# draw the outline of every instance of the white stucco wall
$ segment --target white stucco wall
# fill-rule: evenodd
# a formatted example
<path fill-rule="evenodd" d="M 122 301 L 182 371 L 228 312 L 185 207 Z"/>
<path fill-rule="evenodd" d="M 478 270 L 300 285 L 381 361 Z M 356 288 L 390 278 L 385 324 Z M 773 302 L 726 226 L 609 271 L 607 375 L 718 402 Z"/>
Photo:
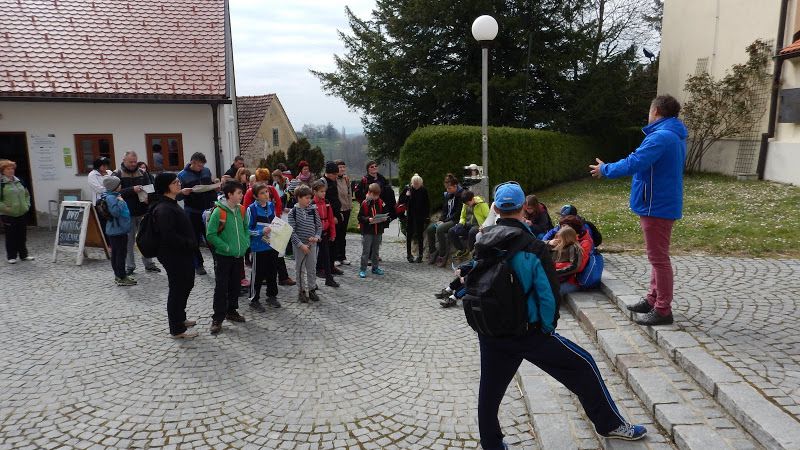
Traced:
<path fill-rule="evenodd" d="M 83 198 L 88 198 L 89 193 L 86 175 L 78 175 L 74 134 L 112 134 L 115 153 L 115 162 L 118 167 L 126 150 L 133 150 L 137 152 L 141 160 L 146 160 L 145 133 L 182 133 L 184 163 L 188 160 L 193 152 L 200 151 L 206 155 L 209 169 L 215 174 L 213 137 L 212 110 L 208 104 L 186 105 L 166 104 L 53 103 L 40 102 L 0 102 L 0 132 L 26 132 L 33 182 L 33 187 L 37 212 L 47 212 L 48 200 L 57 199 L 58 189 L 83 189 Z M 56 141 L 55 163 L 58 179 L 50 181 L 38 179 L 37 174 L 40 170 L 36 155 L 31 154 L 30 134 L 41 135 L 54 134 Z M 220 108 L 220 136 L 224 155 L 233 155 L 235 150 L 231 150 L 226 127 L 231 127 L 227 117 L 230 113 L 227 105 Z M 65 167 L 62 148 L 69 148 L 72 152 L 72 168 Z"/>
<path fill-rule="evenodd" d="M 766 161 L 764 178 L 768 180 L 791 184 L 800 186 L 800 142 L 771 142 L 768 148 L 768 156 Z"/>

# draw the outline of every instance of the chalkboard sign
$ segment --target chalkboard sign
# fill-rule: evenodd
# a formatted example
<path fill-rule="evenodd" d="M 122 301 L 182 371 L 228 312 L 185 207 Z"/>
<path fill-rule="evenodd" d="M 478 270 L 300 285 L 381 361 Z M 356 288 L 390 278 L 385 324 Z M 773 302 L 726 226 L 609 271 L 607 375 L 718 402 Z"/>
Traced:
<path fill-rule="evenodd" d="M 83 219 L 85 208 L 81 206 L 65 206 L 61 209 L 58 224 L 57 246 L 79 247 L 82 233 Z"/>
<path fill-rule="evenodd" d="M 86 247 L 95 247 L 104 249 L 107 259 L 109 255 L 108 247 L 101 229 L 99 219 L 92 203 L 87 201 L 63 201 L 60 206 L 58 223 L 53 253 L 53 261 L 56 262 L 58 250 L 76 253 L 76 264 L 82 265 Z"/>

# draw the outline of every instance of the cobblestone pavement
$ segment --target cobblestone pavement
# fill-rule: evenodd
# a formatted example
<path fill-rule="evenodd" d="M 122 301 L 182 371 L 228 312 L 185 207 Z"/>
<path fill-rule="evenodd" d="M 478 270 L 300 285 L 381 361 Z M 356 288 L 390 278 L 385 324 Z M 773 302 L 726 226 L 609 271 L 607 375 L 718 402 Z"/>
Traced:
<path fill-rule="evenodd" d="M 131 288 L 114 287 L 110 263 L 95 256 L 78 267 L 72 257 L 61 255 L 57 264 L 51 263 L 52 233 L 32 230 L 29 239 L 36 262 L 0 266 L 0 312 L 4 317 L 0 340 L 0 448 L 122 448 L 135 447 L 224 448 L 331 448 L 434 449 L 478 447 L 476 405 L 479 371 L 477 341 L 458 308 L 442 311 L 431 296 L 448 278 L 450 273 L 424 264 L 407 264 L 402 245 L 389 243 L 384 246 L 386 276 L 358 280 L 355 266 L 347 267 L 340 289 L 322 288 L 322 302 L 303 306 L 294 301 L 296 290 L 281 287 L 280 298 L 285 308 L 255 314 L 242 296 L 240 310 L 248 320 L 245 324 L 225 324 L 223 333 L 215 337 L 208 335 L 213 280 L 210 276 L 198 277 L 188 305 L 188 318 L 198 320 L 199 337 L 190 341 L 172 340 L 168 334 L 165 309 L 166 275 L 138 273 L 139 285 Z M 517 386 L 512 383 L 501 408 L 501 422 L 514 448 L 537 448 L 524 401 Z M 361 247 L 356 235 L 347 246 L 353 262 Z"/>
<path fill-rule="evenodd" d="M 675 298 L 673 309 L 676 323 L 696 338 L 706 349 L 729 365 L 776 404 L 800 421 L 800 312 L 800 261 L 688 256 L 672 257 L 675 270 Z M 644 292 L 649 282 L 649 266 L 645 256 L 610 255 L 606 257 L 607 267 L 636 291 Z"/>

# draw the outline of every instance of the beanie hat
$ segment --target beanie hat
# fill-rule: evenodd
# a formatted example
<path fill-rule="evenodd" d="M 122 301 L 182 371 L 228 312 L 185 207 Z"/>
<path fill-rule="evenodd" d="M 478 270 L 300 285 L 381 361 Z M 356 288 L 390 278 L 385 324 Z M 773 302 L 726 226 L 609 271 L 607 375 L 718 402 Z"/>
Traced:
<path fill-rule="evenodd" d="M 169 191 L 169 186 L 177 177 L 176 173 L 168 172 L 162 172 L 155 177 L 154 185 L 155 193 L 161 195 Z"/>
<path fill-rule="evenodd" d="M 335 162 L 331 161 L 327 161 L 325 165 L 325 173 L 328 174 L 334 173 L 338 174 L 339 170 L 338 166 Z"/>
<path fill-rule="evenodd" d="M 120 184 L 121 184 L 121 180 L 117 177 L 112 175 L 112 176 L 105 177 L 103 180 L 103 184 L 104 188 L 108 191 L 115 191 Z"/>
<path fill-rule="evenodd" d="M 568 204 L 563 206 L 562 207 L 560 211 L 560 216 L 577 216 L 577 208 L 572 205 Z"/>

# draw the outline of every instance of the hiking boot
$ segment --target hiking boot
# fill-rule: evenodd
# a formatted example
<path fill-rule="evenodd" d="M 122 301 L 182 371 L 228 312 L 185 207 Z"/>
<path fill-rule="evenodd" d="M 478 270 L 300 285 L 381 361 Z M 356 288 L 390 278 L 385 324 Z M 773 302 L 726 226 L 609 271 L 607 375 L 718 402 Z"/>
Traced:
<path fill-rule="evenodd" d="M 438 257 L 436 261 L 437 268 L 438 267 L 443 268 L 446 266 L 447 262 L 447 258 L 445 257 Z"/>
<path fill-rule="evenodd" d="M 137 284 L 136 280 L 126 276 L 127 277 L 121 278 L 115 278 L 115 283 L 119 286 L 133 286 L 137 285 Z"/>
<path fill-rule="evenodd" d="M 287 278 L 283 280 L 281 280 L 279 281 L 279 285 L 284 286 L 292 286 L 296 285 L 296 282 L 291 278 Z"/>
<path fill-rule="evenodd" d="M 210 327 L 210 332 L 212 335 L 216 335 L 222 331 L 222 323 L 218 321 L 212 321 L 212 323 Z"/>
<path fill-rule="evenodd" d="M 436 294 L 434 294 L 435 298 L 440 299 L 444 299 L 450 296 L 454 292 L 447 290 L 449 289 L 442 289 L 442 291 Z"/>
<path fill-rule="evenodd" d="M 415 260 L 415 263 L 422 263 L 423 259 L 424 258 L 420 255 L 421 256 L 417 256 Z"/>
<path fill-rule="evenodd" d="M 265 312 L 266 309 L 264 307 L 259 301 L 260 300 L 252 300 L 249 305 L 250 307 L 251 308 L 259 312 Z"/>
<path fill-rule="evenodd" d="M 195 268 L 196 275 L 206 275 L 207 273 L 206 269 L 202 266 Z"/>
<path fill-rule="evenodd" d="M 647 313 L 642 315 L 634 321 L 638 324 L 647 326 L 664 325 L 668 325 L 673 323 L 673 317 L 671 312 L 666 316 L 660 315 L 654 308 Z"/>
<path fill-rule="evenodd" d="M 198 336 L 198 333 L 195 331 L 188 331 L 188 330 L 176 335 L 172 335 L 172 338 L 179 339 L 190 339 L 194 338 Z"/>
<path fill-rule="evenodd" d="M 308 296 L 309 300 L 313 301 L 314 302 L 318 302 L 320 301 L 320 297 L 317 295 L 316 290 L 316 289 L 309 291 Z"/>
<path fill-rule="evenodd" d="M 407 254 L 407 261 L 410 263 L 414 263 L 415 261 L 414 257 L 413 256 L 409 254 L 408 256 Z"/>
<path fill-rule="evenodd" d="M 331 270 L 332 275 L 337 275 L 335 276 L 341 275 L 345 274 L 344 273 L 341 269 L 334 267 Z"/>
<path fill-rule="evenodd" d="M 300 291 L 298 297 L 298 301 L 301 303 L 307 303 L 309 302 L 309 298 L 308 297 L 304 291 Z"/>
<path fill-rule="evenodd" d="M 153 266 L 147 267 L 145 268 L 146 272 L 155 273 L 160 273 L 161 271 L 162 270 L 158 267 L 154 265 Z"/>
<path fill-rule="evenodd" d="M 642 298 L 637 304 L 627 306 L 627 310 L 638 313 L 647 313 L 651 311 L 653 307 L 646 298 Z"/>
<path fill-rule="evenodd" d="M 645 426 L 626 423 L 622 423 L 617 429 L 613 430 L 603 437 L 614 439 L 618 439 L 632 441 L 641 439 L 646 435 L 647 431 Z"/>
<path fill-rule="evenodd" d="M 281 308 L 281 305 L 279 301 L 273 296 L 267 298 L 266 303 L 268 305 L 273 308 Z"/>
<path fill-rule="evenodd" d="M 447 308 L 451 307 L 456 306 L 457 302 L 457 299 L 453 296 L 451 294 L 451 296 L 444 300 L 445 301 L 440 302 L 440 304 L 443 308 Z"/>
<path fill-rule="evenodd" d="M 326 278 L 325 285 L 331 287 L 337 288 L 340 287 L 340 284 L 334 280 L 335 279 L 331 276 L 327 277 Z"/>
<path fill-rule="evenodd" d="M 137 284 L 137 281 L 135 277 L 129 275 L 123 278 L 129 281 L 129 282 L 133 283 L 133 285 Z"/>
<path fill-rule="evenodd" d="M 232 311 L 234 312 L 227 313 L 225 319 L 234 322 L 244 323 L 245 322 L 245 318 L 237 311 Z"/>
<path fill-rule="evenodd" d="M 196 326 L 196 321 L 191 320 L 187 320 L 183 323 L 186 328 L 191 328 L 195 326 Z"/>

